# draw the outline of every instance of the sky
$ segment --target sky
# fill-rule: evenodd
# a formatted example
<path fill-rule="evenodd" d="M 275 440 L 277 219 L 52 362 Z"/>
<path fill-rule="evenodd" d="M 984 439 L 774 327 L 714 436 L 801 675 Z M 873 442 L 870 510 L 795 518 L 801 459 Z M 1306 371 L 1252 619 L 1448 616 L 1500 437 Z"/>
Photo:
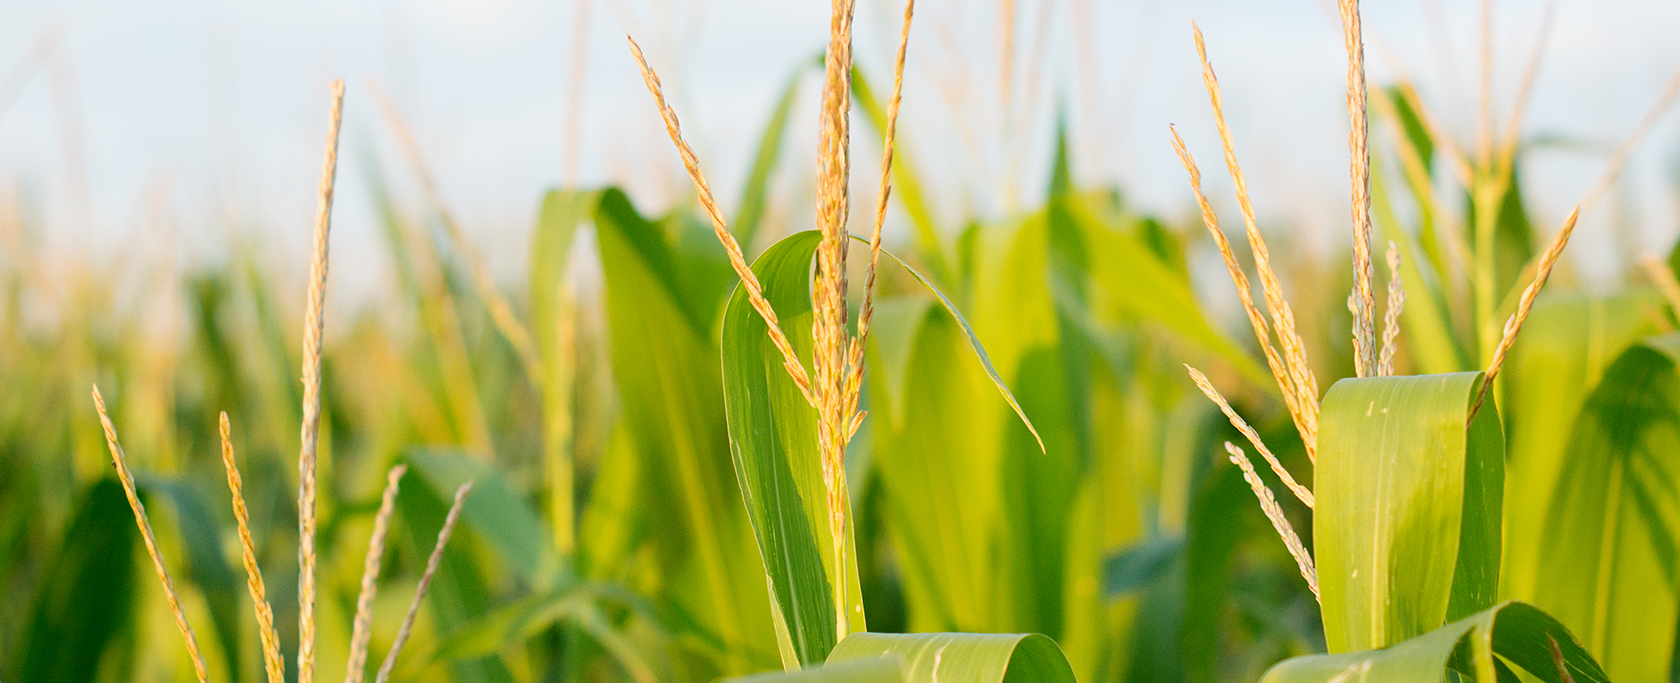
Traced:
<path fill-rule="evenodd" d="M 344 77 L 348 90 L 334 231 L 334 285 L 357 299 L 390 281 L 370 189 L 376 176 L 412 207 L 422 201 L 415 177 L 375 99 L 384 95 L 407 122 L 447 205 L 494 267 L 514 281 L 542 191 L 558 185 L 620 185 L 648 212 L 688 199 L 690 189 L 625 44 L 635 36 L 662 77 L 726 213 L 732 212 L 758 137 L 781 87 L 825 45 L 829 6 L 816 0 L 79 0 L 0 0 L 0 207 L 22 206 L 46 252 L 66 259 L 90 253 L 110 266 L 163 256 L 185 264 L 216 263 L 244 241 L 278 257 L 285 277 L 303 279 L 332 78 Z M 999 0 L 920 0 L 912 31 L 900 141 L 928 177 L 936 218 L 945 226 L 1008 215 L 1042 198 L 1058 111 L 1069 121 L 1079 182 L 1117 185 L 1136 208 L 1188 220 L 1194 207 L 1166 127 L 1175 124 L 1202 166 L 1210 194 L 1230 225 L 1237 220 L 1191 37 L 1192 20 L 1203 29 L 1261 222 L 1318 258 L 1344 254 L 1349 240 L 1344 51 L 1331 0 L 1016 0 L 1007 51 Z M 1522 132 L 1565 142 L 1530 153 L 1521 172 L 1543 230 L 1551 232 L 1599 174 L 1609 150 L 1634 128 L 1680 65 L 1680 4 L 1660 0 L 1558 0 Z M 1409 77 L 1446 128 L 1467 145 L 1477 122 L 1481 4 L 1473 0 L 1365 3 L 1368 61 L 1372 85 Z M 1678 115 L 1660 119 L 1612 194 L 1584 218 L 1571 249 L 1580 279 L 1610 287 L 1623 275 L 1620 256 L 1665 252 L 1680 231 Z M 796 228 L 811 223 L 818 78 L 807 70 L 773 195 L 772 213 Z M 1547 11 L 1547 3 L 1500 0 L 1493 3 L 1494 120 L 1504 122 Z M 903 6 L 896 0 L 858 0 L 856 59 L 879 82 L 887 75 Z M 854 136 L 854 198 L 873 198 L 880 142 L 860 123 Z M 904 231 L 902 216 L 892 216 L 888 238 Z"/>

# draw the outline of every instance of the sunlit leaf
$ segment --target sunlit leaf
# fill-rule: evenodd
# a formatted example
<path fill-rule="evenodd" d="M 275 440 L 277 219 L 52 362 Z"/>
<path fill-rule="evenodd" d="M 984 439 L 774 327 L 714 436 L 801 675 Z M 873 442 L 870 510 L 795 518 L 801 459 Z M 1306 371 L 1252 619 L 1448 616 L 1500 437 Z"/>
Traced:
<path fill-rule="evenodd" d="M 1469 412 L 1482 382 L 1481 373 L 1345 379 L 1333 385 L 1323 400 L 1313 489 L 1316 497 L 1313 537 L 1326 641 L 1331 653 L 1381 648 L 1418 636 L 1494 604 L 1499 563 L 1504 444 L 1494 402 L 1486 402 L 1471 422 Z"/>
<path fill-rule="evenodd" d="M 1061 650 L 1052 639 L 1038 634 L 986 634 L 964 633 L 898 634 L 859 633 L 847 638 L 837 645 L 829 660 L 830 664 L 884 658 L 900 662 L 905 683 L 936 683 L 940 681 L 963 681 L 975 683 L 1074 683 L 1073 673 Z"/>
<path fill-rule="evenodd" d="M 1278 664 L 1267 672 L 1261 683 L 1337 683 L 1357 681 L 1371 683 L 1403 683 L 1447 680 L 1448 671 L 1455 671 L 1471 680 L 1488 683 L 1516 680 L 1509 670 L 1512 666 L 1546 683 L 1564 682 L 1550 645 L 1556 641 L 1570 679 L 1577 683 L 1603 683 L 1611 680 L 1562 624 L 1535 607 L 1523 603 L 1507 602 L 1383 649 L 1295 658 Z"/>

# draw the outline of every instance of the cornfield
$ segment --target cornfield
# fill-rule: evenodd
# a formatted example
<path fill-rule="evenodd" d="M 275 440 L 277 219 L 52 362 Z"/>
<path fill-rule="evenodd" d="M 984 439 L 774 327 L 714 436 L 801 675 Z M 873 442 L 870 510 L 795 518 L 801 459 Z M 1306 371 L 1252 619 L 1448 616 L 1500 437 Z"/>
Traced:
<path fill-rule="evenodd" d="M 1680 88 L 1662 93 L 1558 228 L 1542 225 L 1521 185 L 1523 84 L 1510 122 L 1457 142 L 1413 83 L 1367 84 L 1360 2 L 1338 0 L 1347 69 L 1349 266 L 1321 268 L 1267 248 L 1203 32 L 1190 28 L 1221 149 L 1193 149 L 1168 128 L 1201 223 L 1174 224 L 1074 176 L 1067 130 L 1059 127 L 1043 205 L 960 226 L 935 220 L 916 161 L 897 145 L 905 65 L 918 51 L 914 0 L 905 0 L 892 72 L 868 75 L 852 59 L 853 0 L 833 0 L 824 58 L 800 67 L 771 112 L 742 194 L 723 210 L 651 60 L 631 37 L 626 48 L 693 186 L 692 201 L 651 216 L 619 187 L 558 187 L 537 201 L 522 286 L 508 291 L 447 207 L 401 112 L 377 90 L 333 83 L 306 290 L 299 300 L 257 244 L 185 275 L 162 295 L 191 321 L 177 338 L 150 334 L 149 312 L 117 278 L 49 270 L 23 214 L 0 223 L 0 680 L 11 681 L 315 681 L 473 681 L 1027 682 L 1680 681 L 1680 254 L 1639 262 L 1641 282 L 1604 293 L 1551 280 L 1576 228 Z M 326 325 L 343 100 L 374 100 L 425 192 L 425 207 L 406 207 L 373 178 L 399 307 Z M 779 167 L 800 82 L 821 79 L 817 169 Z M 767 219 L 773 178 L 814 171 L 815 223 L 801 232 Z M 1218 320 L 1198 283 L 1205 276 L 1241 303 L 1240 319 Z M 1200 164 L 1220 157 L 1236 196 L 1207 197 Z M 853 134 L 882 150 L 853 173 Z M 907 241 L 882 236 L 890 213 L 911 225 Z M 1222 268 L 1194 274 L 1194 253 L 1214 254 Z M 27 320 L 45 301 L 59 311 L 48 325 Z M 853 202 L 854 175 L 878 189 Z"/>

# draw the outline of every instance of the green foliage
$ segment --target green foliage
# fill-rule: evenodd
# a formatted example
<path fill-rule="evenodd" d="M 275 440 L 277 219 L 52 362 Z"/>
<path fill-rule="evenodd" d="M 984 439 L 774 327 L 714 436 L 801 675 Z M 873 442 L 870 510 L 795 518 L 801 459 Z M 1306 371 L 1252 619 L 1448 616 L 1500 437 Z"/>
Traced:
<path fill-rule="evenodd" d="M 1605 682 L 1611 680 L 1561 623 L 1530 605 L 1507 602 L 1384 649 L 1289 659 L 1268 671 L 1261 683 L 1313 683 L 1354 680 L 1376 683 L 1442 680 L 1452 672 L 1477 681 L 1517 681 L 1515 669 L 1547 683 L 1580 682 Z M 1561 663 L 1555 658 L 1550 644 L 1556 643 L 1562 656 Z"/>
<path fill-rule="evenodd" d="M 1331 654 L 1388 647 L 1493 605 L 1500 548 L 1504 445 L 1495 407 L 1487 402 L 1471 421 L 1470 412 L 1483 382 L 1481 373 L 1339 380 L 1326 394 L 1320 419 L 1318 459 L 1315 468 L 1314 543 L 1326 641 Z"/>
<path fill-rule="evenodd" d="M 730 683 L 934 683 L 940 680 L 959 680 L 980 683 L 1071 683 L 1076 679 L 1054 641 L 1042 635 L 949 633 L 912 635 L 860 633 L 847 638 L 838 645 L 825 663 L 818 667 L 787 673 L 772 673 L 731 679 Z"/>

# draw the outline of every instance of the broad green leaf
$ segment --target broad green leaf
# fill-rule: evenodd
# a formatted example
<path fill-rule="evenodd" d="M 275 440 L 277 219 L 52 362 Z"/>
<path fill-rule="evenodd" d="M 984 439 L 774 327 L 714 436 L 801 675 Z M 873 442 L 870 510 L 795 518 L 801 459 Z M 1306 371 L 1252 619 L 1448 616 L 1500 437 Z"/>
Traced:
<path fill-rule="evenodd" d="M 790 378 L 762 317 L 753 309 L 743 288 L 736 288 L 725 314 L 722 339 L 724 384 L 732 460 L 774 598 L 773 615 L 786 669 L 825 660 L 836 641 L 834 539 L 829 523 L 829 506 L 817 442 L 817 415 Z M 812 313 L 810 290 L 811 261 L 821 240 L 820 232 L 806 231 L 782 239 L 763 253 L 752 266 L 783 330 L 805 361 L 810 357 Z M 860 632 L 865 627 L 855 561 L 845 564 L 849 629 Z M 842 541 L 851 555 L 854 542 L 849 529 Z"/>
<path fill-rule="evenodd" d="M 15 652 L 20 663 L 12 665 L 19 681 L 95 681 L 103 668 L 108 676 L 119 677 L 123 662 L 107 662 L 96 654 L 106 653 L 118 641 L 132 635 L 136 571 L 151 572 L 138 567 L 139 533 L 120 484 L 108 477 L 91 485 L 79 495 L 75 515 L 67 527 L 56 556 L 34 599 L 28 626 Z"/>
<path fill-rule="evenodd" d="M 1518 602 L 1506 602 L 1383 649 L 1293 658 L 1269 669 L 1261 683 L 1336 683 L 1357 681 L 1372 683 L 1410 683 L 1416 681 L 1445 681 L 1449 670 L 1481 683 L 1516 680 L 1509 666 L 1547 683 L 1562 683 L 1563 679 L 1551 649 L 1551 641 L 1558 643 L 1569 678 L 1577 683 L 1603 683 L 1611 680 L 1561 623 L 1531 605 Z"/>
<path fill-rule="evenodd" d="M 1316 502 L 1313 535 L 1326 642 L 1331 653 L 1383 648 L 1428 632 L 1446 623 L 1487 608 L 1494 601 L 1499 563 L 1504 444 L 1495 404 L 1490 398 L 1471 421 L 1468 413 L 1483 380 L 1480 372 L 1343 380 L 1333 385 L 1323 400 L 1314 483 Z"/>
<path fill-rule="evenodd" d="M 816 416 L 783 369 L 783 358 L 769 340 L 767 325 L 749 303 L 745 291 L 738 288 L 729 303 L 723 327 L 723 363 L 731 445 L 737 476 L 774 597 L 778 638 L 787 668 L 822 660 L 834 645 L 833 538 L 828 526 L 828 504 L 816 444 Z M 812 260 L 821 235 L 808 230 L 783 239 L 763 253 L 753 266 L 769 303 L 775 309 L 784 332 L 803 356 L 809 357 L 811 320 L 810 277 Z M 978 357 L 985 376 L 1019 414 L 1021 408 L 1004 385 L 973 332 L 951 302 L 918 273 L 901 262 L 911 275 L 929 287 L 945 306 L 954 327 L 962 331 L 945 359 L 966 365 L 957 346 L 965 345 Z M 849 629 L 863 630 L 864 619 L 856 572 L 854 541 L 848 528 L 844 551 L 855 559 L 845 565 Z M 881 406 L 892 415 L 890 400 Z"/>
<path fill-rule="evenodd" d="M 1586 399 L 1568 437 L 1554 491 L 1541 505 L 1527 508 L 1527 514 L 1543 521 L 1533 567 L 1525 568 L 1539 577 L 1527 598 L 1569 626 L 1618 681 L 1666 680 L 1670 675 L 1680 603 L 1676 594 L 1677 537 L 1680 531 L 1680 376 L 1675 366 L 1680 356 L 1680 334 L 1672 333 L 1646 339 L 1618 355 Z"/>
<path fill-rule="evenodd" d="M 770 180 L 779 158 L 788 122 L 791 116 L 801 78 L 809 66 L 802 63 L 788 79 L 764 128 L 753 164 L 746 181 L 738 211 L 731 228 L 739 242 L 748 250 L 752 248 L 766 208 Z"/>
<path fill-rule="evenodd" d="M 883 657 L 876 659 L 860 659 L 816 666 L 799 671 L 766 673 L 728 679 L 725 683 L 901 683 L 905 680 L 899 662 L 896 658 Z"/>
<path fill-rule="evenodd" d="M 992 634 L 958 633 L 900 634 L 859 633 L 848 637 L 836 646 L 828 661 L 832 664 L 883 658 L 900 663 L 905 683 L 937 683 L 942 680 L 975 683 L 1074 683 L 1073 672 L 1061 650 L 1051 638 L 1037 634 Z"/>
<path fill-rule="evenodd" d="M 776 642 L 766 588 L 732 466 L 719 361 L 718 320 L 734 280 L 726 258 L 710 227 L 679 219 L 653 223 L 641 217 L 621 191 L 605 191 L 595 217 L 605 283 L 606 316 L 612 343 L 612 363 L 624 422 L 641 474 L 639 505 L 648 524 L 651 559 L 662 578 L 655 588 L 663 605 L 691 616 L 695 628 L 678 633 L 725 643 L 721 661 L 709 649 L 685 645 L 677 663 L 686 678 L 706 679 L 761 670 L 776 662 Z"/>
<path fill-rule="evenodd" d="M 463 506 L 461 522 L 474 530 L 479 537 L 496 550 L 499 556 L 527 582 L 540 586 L 552 585 L 560 566 L 554 548 L 549 543 L 536 513 L 525 498 L 514 490 L 503 475 L 493 466 L 477 458 L 463 454 L 418 450 L 409 455 L 408 460 L 434 490 L 450 497 L 458 487 L 470 480 L 475 484 Z"/>
<path fill-rule="evenodd" d="M 651 616 L 653 609 L 638 596 L 620 587 L 597 583 L 579 583 L 528 596 L 489 611 L 455 629 L 433 654 L 433 659 L 475 659 L 492 655 L 508 646 L 525 642 L 556 623 L 571 624 L 594 639 L 628 671 L 640 678 L 647 667 L 641 655 L 626 647 L 602 613 L 603 604 L 612 603 L 628 606 L 645 616 Z"/>

